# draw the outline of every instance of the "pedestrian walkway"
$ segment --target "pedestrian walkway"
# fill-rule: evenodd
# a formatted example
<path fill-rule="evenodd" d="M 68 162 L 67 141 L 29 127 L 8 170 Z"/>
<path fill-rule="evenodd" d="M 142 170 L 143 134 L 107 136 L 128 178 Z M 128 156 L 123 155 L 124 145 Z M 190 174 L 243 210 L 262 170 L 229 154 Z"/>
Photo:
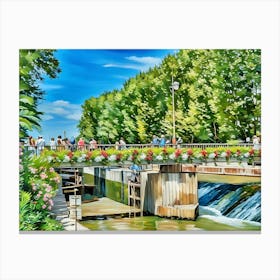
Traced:
<path fill-rule="evenodd" d="M 69 231 L 74 231 L 77 229 L 78 231 L 83 230 L 89 230 L 77 222 L 77 226 L 75 226 L 75 220 L 69 218 L 69 209 L 67 205 L 65 197 L 62 191 L 61 185 L 60 184 L 57 194 L 53 199 L 54 203 L 53 210 L 52 208 L 51 214 L 56 220 L 61 222 L 64 228 L 64 230 Z"/>

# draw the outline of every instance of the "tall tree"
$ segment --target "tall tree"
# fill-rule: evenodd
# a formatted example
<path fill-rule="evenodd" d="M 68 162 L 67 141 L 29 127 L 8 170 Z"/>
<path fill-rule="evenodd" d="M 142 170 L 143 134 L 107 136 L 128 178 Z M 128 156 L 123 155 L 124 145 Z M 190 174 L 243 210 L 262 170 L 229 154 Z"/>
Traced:
<path fill-rule="evenodd" d="M 43 99 L 44 92 L 40 88 L 37 81 L 42 81 L 47 75 L 51 78 L 55 78 L 60 71 L 59 66 L 59 62 L 54 56 L 54 50 L 28 50 L 24 49 L 19 51 L 19 134 L 20 138 L 26 137 L 28 135 L 28 131 L 34 128 L 39 129 L 42 112 L 38 112 L 37 108 L 38 100 Z"/>

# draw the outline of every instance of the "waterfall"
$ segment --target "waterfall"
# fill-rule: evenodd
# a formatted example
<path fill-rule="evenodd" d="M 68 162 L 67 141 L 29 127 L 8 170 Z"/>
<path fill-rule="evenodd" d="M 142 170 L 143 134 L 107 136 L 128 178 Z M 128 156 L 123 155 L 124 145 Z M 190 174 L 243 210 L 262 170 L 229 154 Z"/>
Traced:
<path fill-rule="evenodd" d="M 205 215 L 220 216 L 222 215 L 226 217 L 239 219 L 244 220 L 259 222 L 261 221 L 261 193 L 259 185 L 239 184 L 239 185 L 220 183 L 211 183 L 199 182 L 198 193 L 200 208 L 200 215 Z"/>
<path fill-rule="evenodd" d="M 256 192 L 253 196 L 249 198 L 245 201 L 240 204 L 230 212 L 226 216 L 231 217 L 242 219 L 261 222 L 261 194 L 260 192 Z"/>

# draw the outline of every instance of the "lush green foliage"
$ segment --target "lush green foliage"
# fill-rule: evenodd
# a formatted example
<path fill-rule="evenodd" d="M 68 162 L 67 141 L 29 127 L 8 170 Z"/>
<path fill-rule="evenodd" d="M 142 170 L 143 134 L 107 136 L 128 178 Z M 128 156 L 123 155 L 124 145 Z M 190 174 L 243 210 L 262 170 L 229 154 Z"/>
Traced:
<path fill-rule="evenodd" d="M 23 153 L 20 148 L 20 191 L 19 195 L 20 199 L 19 206 L 19 229 L 28 231 L 31 230 L 62 230 L 63 228 L 61 224 L 50 217 L 50 211 L 53 205 L 53 201 L 52 199 L 56 194 L 60 177 L 46 160 L 32 156 L 27 153 Z"/>
<path fill-rule="evenodd" d="M 122 89 L 106 92 L 98 98 L 93 97 L 85 101 L 83 105 L 83 113 L 79 123 L 80 135 L 88 139 L 93 137 L 102 142 L 114 142 L 123 136 L 128 143 L 150 142 L 153 134 L 158 135 L 163 134 L 172 136 L 172 106 L 170 88 L 172 76 L 180 83 L 180 87 L 175 93 L 176 123 L 176 134 L 187 142 L 225 142 L 231 139 L 244 139 L 248 136 L 250 137 L 260 130 L 261 106 L 260 102 L 261 96 L 260 92 L 261 86 L 261 50 L 181 50 L 176 54 L 167 56 L 160 65 L 153 68 L 130 79 L 124 84 Z"/>
<path fill-rule="evenodd" d="M 20 137 L 26 137 L 28 130 L 36 129 L 40 129 L 40 116 L 43 114 L 37 110 L 38 100 L 43 99 L 43 92 L 38 85 L 38 81 L 42 81 L 46 75 L 54 79 L 60 71 L 58 67 L 58 60 L 54 58 L 54 50 L 20 50 L 19 53 L 19 123 Z"/>

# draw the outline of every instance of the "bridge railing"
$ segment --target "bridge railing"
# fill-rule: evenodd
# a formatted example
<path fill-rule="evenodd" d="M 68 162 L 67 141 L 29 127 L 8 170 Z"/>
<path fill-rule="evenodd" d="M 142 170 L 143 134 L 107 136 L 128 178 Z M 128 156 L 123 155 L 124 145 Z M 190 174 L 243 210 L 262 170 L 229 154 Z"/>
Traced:
<path fill-rule="evenodd" d="M 79 150 L 84 151 L 90 151 L 98 149 L 103 150 L 109 149 L 111 148 L 116 149 L 116 144 L 98 144 L 95 146 L 88 144 L 83 145 L 85 146 L 80 146 L 76 144 L 70 144 L 68 145 L 56 145 L 54 146 L 46 145 L 43 147 L 27 145 L 24 145 L 24 149 L 32 152 L 36 154 L 39 154 L 41 150 L 45 149 L 59 151 L 66 150 L 75 151 Z M 234 146 L 247 147 L 253 147 L 253 143 L 240 143 L 236 144 L 222 143 L 184 143 L 182 144 L 166 144 L 165 147 L 188 148 L 198 148 L 202 149 L 211 148 L 221 148 L 219 147 L 229 148 Z M 149 143 L 147 144 L 127 144 L 124 146 L 119 146 L 118 148 L 119 150 L 130 149 L 134 149 L 132 148 L 139 149 L 146 148 L 159 147 L 159 145 L 154 145 Z"/>

